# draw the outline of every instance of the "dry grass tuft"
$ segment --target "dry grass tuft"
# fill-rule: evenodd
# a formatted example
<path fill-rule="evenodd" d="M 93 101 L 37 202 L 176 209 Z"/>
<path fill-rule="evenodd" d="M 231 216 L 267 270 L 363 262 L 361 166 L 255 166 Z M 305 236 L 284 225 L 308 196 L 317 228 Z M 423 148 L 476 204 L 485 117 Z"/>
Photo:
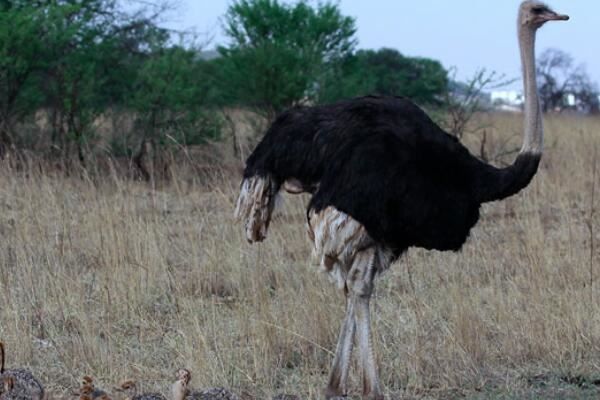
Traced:
<path fill-rule="evenodd" d="M 99 183 L 79 178 L 62 178 L 34 171 L 18 172 L 2 166 L 0 176 L 0 338 L 8 344 L 8 365 L 30 365 L 55 397 L 65 396 L 77 387 L 81 376 L 88 373 L 110 388 L 124 375 L 139 382 L 140 390 L 167 390 L 174 370 L 184 366 L 194 371 L 194 387 L 224 386 L 260 399 L 282 392 L 299 394 L 303 398 L 317 399 L 325 383 L 343 310 L 342 298 L 309 261 L 310 245 L 306 235 L 304 206 L 307 198 L 287 197 L 285 211 L 273 221 L 269 238 L 261 245 L 250 247 L 244 239 L 242 226 L 233 224 L 233 211 L 239 176 L 222 176 L 210 185 L 178 173 L 168 185 L 152 190 L 146 185 L 111 177 Z M 571 117 L 550 117 L 547 122 L 547 149 L 539 175 L 525 192 L 504 202 L 484 206 L 483 217 L 460 254 L 412 250 L 377 283 L 374 319 L 382 379 L 389 392 L 411 397 L 500 389 L 518 391 L 543 377 L 582 377 L 592 382 L 600 364 L 600 281 L 592 284 L 590 273 L 599 274 L 597 260 L 591 271 L 591 243 L 598 240 L 599 213 L 592 214 L 594 150 L 600 146 L 600 120 Z M 489 153 L 520 144 L 520 117 L 495 116 L 496 131 L 487 133 Z M 476 139 L 469 146 L 478 150 Z"/>

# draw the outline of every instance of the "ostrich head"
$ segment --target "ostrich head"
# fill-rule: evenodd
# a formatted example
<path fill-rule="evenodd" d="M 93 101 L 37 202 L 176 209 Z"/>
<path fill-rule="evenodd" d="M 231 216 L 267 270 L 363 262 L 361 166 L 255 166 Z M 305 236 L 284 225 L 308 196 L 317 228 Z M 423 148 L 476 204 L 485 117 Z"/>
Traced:
<path fill-rule="evenodd" d="M 79 396 L 79 399 L 83 399 L 90 396 L 89 395 L 93 389 L 93 378 L 89 377 L 87 375 L 83 377 L 81 385 L 78 389 L 72 392 L 73 396 Z"/>
<path fill-rule="evenodd" d="M 535 0 L 527 0 L 522 3 L 519 12 L 519 24 L 524 27 L 528 27 L 534 30 L 539 28 L 549 21 L 554 21 L 569 20 L 569 16 L 556 13 L 550 7 L 545 4 Z"/>
<path fill-rule="evenodd" d="M 114 388 L 116 391 L 125 393 L 128 399 L 133 398 L 137 393 L 137 382 L 133 380 L 125 380 L 121 382 L 120 381 L 119 387 Z"/>
<path fill-rule="evenodd" d="M 185 382 L 187 384 L 190 382 L 191 378 L 191 372 L 185 368 L 181 368 L 176 371 L 175 376 L 176 380 Z"/>
<path fill-rule="evenodd" d="M 191 374 L 189 370 L 181 368 L 181 369 L 177 370 L 175 375 L 176 379 L 172 386 L 172 400 L 183 400 L 188 392 L 188 385 L 191 378 Z"/>

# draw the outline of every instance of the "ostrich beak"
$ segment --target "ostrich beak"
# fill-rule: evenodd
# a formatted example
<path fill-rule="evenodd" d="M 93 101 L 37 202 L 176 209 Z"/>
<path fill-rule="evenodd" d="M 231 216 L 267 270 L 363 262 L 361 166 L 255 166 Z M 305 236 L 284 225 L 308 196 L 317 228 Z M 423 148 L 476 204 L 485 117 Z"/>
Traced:
<path fill-rule="evenodd" d="M 570 18 L 568 15 L 553 13 L 546 16 L 546 19 L 549 21 L 566 21 L 570 19 Z"/>

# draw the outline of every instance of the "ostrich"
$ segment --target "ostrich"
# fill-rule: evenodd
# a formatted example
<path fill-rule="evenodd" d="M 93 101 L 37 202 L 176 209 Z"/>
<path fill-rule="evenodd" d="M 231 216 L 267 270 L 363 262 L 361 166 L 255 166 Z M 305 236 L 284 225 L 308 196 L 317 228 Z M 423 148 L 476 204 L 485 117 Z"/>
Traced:
<path fill-rule="evenodd" d="M 569 16 L 557 14 L 541 2 L 529 0 L 519 5 L 518 30 L 526 100 L 525 105 L 524 142 L 515 162 L 506 168 L 497 168 L 476 158 L 456 139 L 442 130 L 417 106 L 405 98 L 367 96 L 330 105 L 293 108 L 279 115 L 247 161 L 235 213 L 237 218 L 245 221 L 245 232 L 249 242 L 262 241 L 266 236 L 276 198 L 280 189 L 293 193 L 307 192 L 312 194 L 307 213 L 309 235 L 322 268 L 329 273 L 346 297 L 346 310 L 325 394 L 329 398 L 346 395 L 350 361 L 355 336 L 358 343 L 364 397 L 383 399 L 371 338 L 369 304 L 376 276 L 383 272 L 410 247 L 459 251 L 478 219 L 480 204 L 503 199 L 515 194 L 528 185 L 538 169 L 543 147 L 543 128 L 536 83 L 535 52 L 536 31 L 548 21 L 569 20 Z"/>
<path fill-rule="evenodd" d="M 41 400 L 45 398 L 45 394 L 43 386 L 40 382 L 29 370 L 19 368 L 5 369 L 5 350 L 3 342 L 0 342 L 0 382 L 3 387 L 0 391 L 0 400 L 15 400 L 23 398 L 34 400 Z"/>
<path fill-rule="evenodd" d="M 190 390 L 188 386 L 191 379 L 191 372 L 188 370 L 183 368 L 176 371 L 176 380 L 172 386 L 172 400 L 238 400 L 239 398 L 234 394 L 225 388 L 217 387 L 209 388 L 201 390 Z"/>
<path fill-rule="evenodd" d="M 226 389 L 222 388 L 211 388 L 198 391 L 191 391 L 189 388 L 189 383 L 191 379 L 191 374 L 189 370 L 182 368 L 176 371 L 175 376 L 175 381 L 171 387 L 171 400 L 238 400 L 237 396 Z M 166 397 L 158 393 L 153 393 L 138 395 L 135 381 L 131 380 L 125 380 L 115 390 L 128 393 L 128 399 L 133 400 L 166 400 Z"/>
<path fill-rule="evenodd" d="M 92 377 L 87 375 L 83 377 L 82 383 L 79 389 L 75 394 L 79 395 L 79 400 L 111 400 L 107 393 L 103 390 L 95 387 L 94 381 Z"/>

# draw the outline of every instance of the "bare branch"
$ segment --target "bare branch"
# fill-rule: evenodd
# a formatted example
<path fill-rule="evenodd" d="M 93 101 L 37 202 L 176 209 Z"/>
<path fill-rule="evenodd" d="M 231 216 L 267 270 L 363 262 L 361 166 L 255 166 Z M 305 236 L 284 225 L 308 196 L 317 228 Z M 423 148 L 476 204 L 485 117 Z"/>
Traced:
<path fill-rule="evenodd" d="M 537 64 L 539 90 L 543 112 L 570 110 L 588 113 L 600 112 L 600 107 L 598 97 L 599 91 L 597 85 L 591 81 L 583 65 L 575 66 L 573 58 L 569 54 L 557 49 L 547 49 L 540 57 Z"/>

